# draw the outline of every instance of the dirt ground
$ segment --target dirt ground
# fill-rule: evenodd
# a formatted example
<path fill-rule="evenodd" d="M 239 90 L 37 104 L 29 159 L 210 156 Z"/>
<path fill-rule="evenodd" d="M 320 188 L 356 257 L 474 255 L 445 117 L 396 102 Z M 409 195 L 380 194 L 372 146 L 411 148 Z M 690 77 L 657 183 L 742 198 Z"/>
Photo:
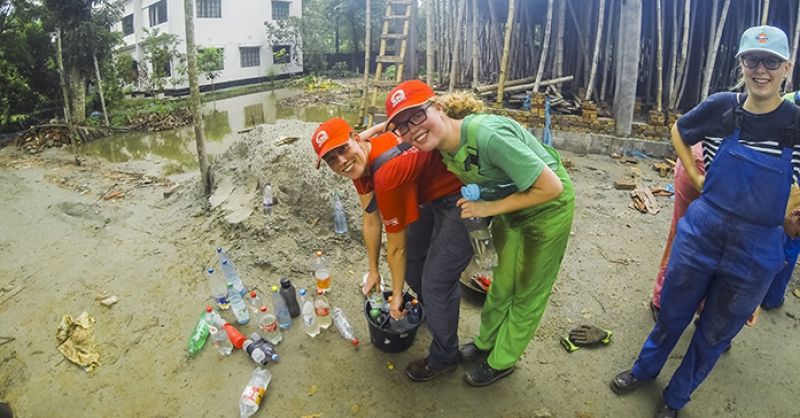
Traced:
<path fill-rule="evenodd" d="M 161 167 L 167 163 L 156 159 L 116 164 L 88 157 L 80 168 L 72 165 L 67 149 L 30 156 L 10 147 L 0 151 L 0 338 L 0 360 L 0 398 L 10 401 L 20 417 L 238 417 L 238 399 L 255 364 L 240 351 L 221 359 L 210 344 L 193 359 L 186 356 L 187 339 L 210 295 L 202 269 L 215 261 L 214 248 L 227 246 L 247 285 L 264 291 L 285 274 L 298 286 L 313 286 L 307 262 L 315 249 L 327 251 L 334 270 L 330 302 L 345 309 L 363 345 L 356 351 L 332 329 L 311 340 L 295 323 L 278 346 L 282 361 L 267 366 L 274 376 L 258 417 L 457 417 L 651 417 L 670 374 L 678 366 L 689 340 L 685 334 L 656 383 L 621 399 L 610 392 L 607 381 L 617 372 L 630 366 L 653 323 L 647 303 L 670 220 L 672 204 L 668 197 L 658 197 L 662 210 L 654 216 L 630 209 L 628 191 L 613 190 L 613 180 L 638 174 L 642 185 L 662 186 L 669 182 L 650 169 L 651 160 L 629 165 L 606 156 L 563 154 L 575 164 L 570 171 L 577 190 L 577 209 L 572 236 L 557 285 L 542 324 L 513 375 L 487 388 L 470 388 L 463 380 L 464 367 L 429 383 L 413 384 L 402 372 L 408 362 L 424 355 L 431 336 L 423 327 L 411 349 L 399 354 L 385 354 L 370 344 L 357 282 L 366 265 L 355 195 L 349 183 L 326 170 L 315 171 L 307 140 L 316 125 L 284 120 L 246 133 L 226 154 L 214 159 L 216 185 L 210 204 L 202 196 L 195 173 L 162 178 Z M 783 308 L 763 314 L 755 327 L 744 330 L 680 416 L 685 417 L 798 417 L 800 301 L 790 294 Z M 85 310 L 96 319 L 93 329 L 103 364 L 90 375 L 58 353 L 55 333 L 63 314 L 76 316 Z M 579 323 L 593 323 L 615 331 L 611 345 L 567 354 L 557 340 Z M 464 287 L 459 335 L 464 342 L 477 332 L 482 298 Z M 344 193 L 350 226 L 348 237 L 333 236 L 330 196 L 335 189 Z M 258 184 L 271 180 L 278 202 L 270 218 L 261 213 Z M 119 296 L 120 302 L 107 309 L 95 299 L 102 294 Z M 109 191 L 124 191 L 124 198 L 104 201 L 100 196 Z M 183 185 L 168 198 L 163 195 L 171 183 Z"/>

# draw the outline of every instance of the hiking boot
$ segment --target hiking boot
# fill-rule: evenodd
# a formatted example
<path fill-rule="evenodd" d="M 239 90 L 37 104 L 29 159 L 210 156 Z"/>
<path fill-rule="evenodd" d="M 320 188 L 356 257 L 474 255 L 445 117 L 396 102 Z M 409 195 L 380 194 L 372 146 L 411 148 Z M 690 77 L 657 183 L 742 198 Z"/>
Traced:
<path fill-rule="evenodd" d="M 631 370 L 627 370 L 616 375 L 610 383 L 610 387 L 613 392 L 619 395 L 626 394 L 636 389 L 645 382 L 633 376 L 632 372 Z"/>
<path fill-rule="evenodd" d="M 442 374 L 455 370 L 457 365 L 446 366 L 441 368 L 432 366 L 427 362 L 427 358 L 424 358 L 410 363 L 405 369 L 405 373 L 412 381 L 419 382 L 429 381 L 437 377 Z"/>
<path fill-rule="evenodd" d="M 480 387 L 489 385 L 500 379 L 509 375 L 514 371 L 514 366 L 503 370 L 497 370 L 488 365 L 488 364 L 485 360 L 482 364 L 465 372 L 465 379 L 468 384 Z"/>
<path fill-rule="evenodd" d="M 474 343 L 474 341 L 469 341 L 471 342 L 461 345 L 458 349 L 459 355 L 462 361 L 470 362 L 486 358 L 490 354 L 490 350 L 482 350 L 477 347 Z"/>
<path fill-rule="evenodd" d="M 664 403 L 655 416 L 655 418 L 676 418 L 678 415 L 678 410 L 674 409 L 670 407 L 665 404 Z"/>

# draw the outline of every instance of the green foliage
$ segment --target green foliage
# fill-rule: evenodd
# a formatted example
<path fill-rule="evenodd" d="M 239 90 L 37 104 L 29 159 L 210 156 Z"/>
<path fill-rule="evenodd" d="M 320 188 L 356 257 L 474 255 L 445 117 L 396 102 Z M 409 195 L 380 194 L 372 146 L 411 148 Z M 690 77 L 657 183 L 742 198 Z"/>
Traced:
<path fill-rule="evenodd" d="M 291 61 L 299 61 L 299 50 L 301 50 L 303 32 L 302 27 L 303 22 L 299 17 L 291 16 L 287 19 L 275 20 L 269 20 L 265 22 L 265 29 L 268 42 L 272 45 L 290 44 L 295 46 L 292 50 L 292 54 Z M 282 58 L 282 56 L 276 58 Z M 286 53 L 283 49 L 284 54 Z"/>
<path fill-rule="evenodd" d="M 310 75 L 299 79 L 289 84 L 302 87 L 306 92 L 329 91 L 335 91 L 340 90 L 343 86 L 330 78 L 323 76 Z"/>
<path fill-rule="evenodd" d="M 348 64 L 345 62 L 339 61 L 341 62 L 337 62 L 324 72 L 325 75 L 329 77 L 340 78 L 350 77 L 353 76 L 353 72 L 349 68 Z"/>
<path fill-rule="evenodd" d="M 158 91 L 163 91 L 166 82 L 168 81 L 173 84 L 179 84 L 183 76 L 185 76 L 185 55 L 178 50 L 179 39 L 177 35 L 169 33 L 162 33 L 157 29 L 149 30 L 145 29 L 146 36 L 141 45 L 144 51 L 144 59 L 149 65 L 149 73 L 144 77 L 149 90 L 154 93 Z"/>
<path fill-rule="evenodd" d="M 197 52 L 197 62 L 198 68 L 207 78 L 213 82 L 219 75 L 224 68 L 224 52 L 223 48 L 199 48 Z"/>

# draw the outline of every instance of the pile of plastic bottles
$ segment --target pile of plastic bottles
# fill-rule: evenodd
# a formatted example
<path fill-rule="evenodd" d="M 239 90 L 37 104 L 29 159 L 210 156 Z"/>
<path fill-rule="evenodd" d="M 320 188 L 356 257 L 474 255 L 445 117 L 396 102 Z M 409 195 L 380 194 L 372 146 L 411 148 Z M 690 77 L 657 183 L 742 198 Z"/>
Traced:
<path fill-rule="evenodd" d="M 404 316 L 397 320 L 391 317 L 390 312 L 390 302 L 394 296 L 390 295 L 386 296 L 384 292 L 378 291 L 374 291 L 368 296 L 369 304 L 369 317 L 372 322 L 380 328 L 389 330 L 396 333 L 404 333 L 416 328 L 423 318 L 422 313 L 422 309 L 417 299 L 406 295 L 403 296 L 403 300 L 407 301 L 403 304 L 403 310 Z"/>

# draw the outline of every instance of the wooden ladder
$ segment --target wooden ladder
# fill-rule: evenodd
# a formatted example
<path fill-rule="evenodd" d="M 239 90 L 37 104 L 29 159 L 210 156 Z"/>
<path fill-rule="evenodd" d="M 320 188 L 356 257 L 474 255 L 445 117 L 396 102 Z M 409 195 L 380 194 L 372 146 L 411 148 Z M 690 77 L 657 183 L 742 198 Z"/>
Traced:
<path fill-rule="evenodd" d="M 377 107 L 378 91 L 387 91 L 402 80 L 407 43 L 412 10 L 414 0 L 387 0 L 380 41 L 379 55 L 376 59 L 376 70 L 372 82 L 366 88 L 372 92 L 369 107 L 365 102 L 360 111 L 359 119 L 367 128 L 372 126 L 376 115 L 385 116 L 383 106 Z M 396 74 L 394 82 L 382 80 L 383 64 L 395 65 Z M 369 72 L 369 67 L 364 69 Z"/>

